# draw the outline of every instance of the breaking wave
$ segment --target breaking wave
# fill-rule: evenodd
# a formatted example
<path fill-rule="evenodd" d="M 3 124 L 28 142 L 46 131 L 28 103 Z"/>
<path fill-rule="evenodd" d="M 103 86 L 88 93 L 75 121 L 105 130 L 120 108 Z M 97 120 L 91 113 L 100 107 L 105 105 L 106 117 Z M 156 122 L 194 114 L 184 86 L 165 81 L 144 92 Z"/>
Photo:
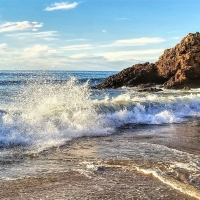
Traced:
<path fill-rule="evenodd" d="M 90 89 L 88 80 L 82 84 L 75 78 L 71 76 L 70 80 L 62 84 L 47 82 L 43 85 L 41 79 L 40 82 L 29 83 L 28 87 L 15 96 L 11 103 L 2 103 L 0 106 L 0 147 L 12 147 L 17 145 L 36 148 L 41 150 L 46 148 L 63 144 L 70 139 L 85 136 L 95 136 L 113 134 L 116 128 L 129 123 L 140 124 L 155 124 L 178 123 L 186 120 L 186 117 L 197 115 L 200 113 L 200 94 L 172 95 L 166 95 L 165 93 L 147 94 L 141 94 L 134 90 L 124 90 L 120 92 L 116 90 L 100 91 L 94 91 Z"/>

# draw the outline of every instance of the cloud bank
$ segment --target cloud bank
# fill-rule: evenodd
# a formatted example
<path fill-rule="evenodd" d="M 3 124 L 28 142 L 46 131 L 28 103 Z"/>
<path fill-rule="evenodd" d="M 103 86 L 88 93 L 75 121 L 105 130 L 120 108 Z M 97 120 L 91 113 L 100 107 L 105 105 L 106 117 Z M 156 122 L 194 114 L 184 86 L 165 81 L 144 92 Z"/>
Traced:
<path fill-rule="evenodd" d="M 144 50 L 126 51 L 95 53 L 87 53 L 86 51 L 78 53 L 71 54 L 71 52 L 67 53 L 64 48 L 56 48 L 56 46 L 46 44 L 42 44 L 38 43 L 33 45 L 29 45 L 26 47 L 17 48 L 13 48 L 9 45 L 5 43 L 0 43 L 0 61 L 1 59 L 0 67 L 3 69 L 29 69 L 33 70 L 36 69 L 40 69 L 47 70 L 45 69 L 70 70 L 80 70 L 80 66 L 84 66 L 87 67 L 87 70 L 110 70 L 114 69 L 116 70 L 120 70 L 126 67 L 132 66 L 134 63 L 150 61 L 155 61 L 158 57 L 165 49 L 154 49 Z M 74 46 L 71 45 L 66 48 L 76 49 L 85 48 L 90 48 L 91 46 Z"/>

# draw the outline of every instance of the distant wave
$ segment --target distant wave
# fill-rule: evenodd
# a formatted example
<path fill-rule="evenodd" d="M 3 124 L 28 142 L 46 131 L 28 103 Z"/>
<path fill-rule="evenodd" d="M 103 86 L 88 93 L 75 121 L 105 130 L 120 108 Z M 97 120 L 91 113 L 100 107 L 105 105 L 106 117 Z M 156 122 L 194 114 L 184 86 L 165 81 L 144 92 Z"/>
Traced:
<path fill-rule="evenodd" d="M 35 83 L 35 82 L 39 83 L 39 81 L 36 79 L 29 80 L 31 79 L 27 80 L 8 80 L 0 81 L 0 85 L 5 85 L 3 86 L 10 85 L 8 86 L 13 85 L 29 85 Z M 87 81 L 89 81 L 89 84 L 94 85 L 99 83 L 103 81 L 105 79 L 101 78 L 83 78 L 78 80 L 79 83 L 82 84 Z M 54 79 L 50 78 L 52 79 L 47 79 L 40 81 L 40 85 L 41 84 L 65 84 L 69 79 L 64 80 Z"/>

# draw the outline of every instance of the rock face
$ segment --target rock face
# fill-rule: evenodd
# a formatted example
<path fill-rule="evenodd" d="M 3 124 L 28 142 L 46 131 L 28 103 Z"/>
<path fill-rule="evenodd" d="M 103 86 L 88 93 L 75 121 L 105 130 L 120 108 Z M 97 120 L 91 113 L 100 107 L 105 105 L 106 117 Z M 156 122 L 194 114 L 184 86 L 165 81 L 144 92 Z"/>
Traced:
<path fill-rule="evenodd" d="M 163 84 L 167 88 L 175 88 L 180 89 L 186 87 L 200 87 L 200 35 L 198 32 L 194 34 L 189 34 L 181 40 L 182 41 L 173 48 L 165 50 L 164 53 L 155 64 L 157 66 L 159 75 L 168 79 L 169 80 Z"/>
<path fill-rule="evenodd" d="M 165 80 L 165 78 L 160 77 L 158 73 L 157 68 L 155 65 L 156 64 L 148 63 L 149 62 L 142 64 L 137 64 L 131 67 L 125 69 L 118 73 L 119 74 L 113 75 L 111 76 L 106 79 L 100 84 L 94 87 L 99 89 L 108 88 L 116 88 L 124 86 L 132 87 L 138 85 L 142 83 L 144 84 L 149 83 L 157 83 L 162 84 Z"/>
<path fill-rule="evenodd" d="M 163 54 L 155 64 L 151 63 L 137 64 L 123 70 L 117 74 L 109 77 L 100 84 L 92 88 L 98 89 L 109 88 L 116 88 L 124 86 L 132 87 L 137 86 L 141 84 L 153 83 L 158 84 L 164 84 L 164 88 L 171 88 L 178 89 L 200 87 L 200 33 L 196 32 L 198 33 L 193 34 L 189 34 L 181 40 L 181 42 L 174 47 L 170 49 L 165 50 Z"/>

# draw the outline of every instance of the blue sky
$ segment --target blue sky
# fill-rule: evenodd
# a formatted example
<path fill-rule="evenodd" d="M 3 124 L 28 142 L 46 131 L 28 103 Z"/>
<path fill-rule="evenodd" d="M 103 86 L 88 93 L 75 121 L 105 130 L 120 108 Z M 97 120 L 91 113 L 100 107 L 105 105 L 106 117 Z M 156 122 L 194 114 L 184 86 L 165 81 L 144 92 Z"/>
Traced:
<path fill-rule="evenodd" d="M 189 33 L 200 32 L 200 0 L 83 0 L 79 1 L 39 0 L 0 0 L 0 70 L 12 69 L 43 70 L 112 70 L 117 71 L 130 66 L 134 64 L 148 61 L 154 63 L 166 48 L 171 48 Z"/>

